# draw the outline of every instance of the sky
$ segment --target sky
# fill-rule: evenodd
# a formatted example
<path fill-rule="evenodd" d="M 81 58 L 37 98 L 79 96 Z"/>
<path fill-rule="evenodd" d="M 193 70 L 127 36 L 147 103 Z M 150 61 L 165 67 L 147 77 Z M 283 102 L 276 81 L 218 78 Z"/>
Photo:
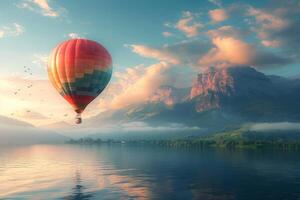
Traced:
<path fill-rule="evenodd" d="M 298 76 L 300 72 L 300 1 L 296 0 L 250 1 L 188 0 L 133 0 L 129 1 L 117 0 L 10 0 L 1 0 L 0 5 L 0 115 L 24 120 L 37 125 L 73 119 L 74 115 L 70 106 L 56 92 L 49 82 L 47 74 L 47 58 L 53 48 L 62 41 L 74 38 L 87 38 L 97 41 L 107 48 L 112 56 L 114 71 L 112 80 L 107 89 L 85 111 L 85 117 L 96 115 L 105 110 L 118 109 L 146 101 L 159 86 L 171 84 L 177 87 L 189 87 L 197 74 L 212 66 L 223 68 L 241 65 L 251 66 L 264 73 L 290 77 Z"/>

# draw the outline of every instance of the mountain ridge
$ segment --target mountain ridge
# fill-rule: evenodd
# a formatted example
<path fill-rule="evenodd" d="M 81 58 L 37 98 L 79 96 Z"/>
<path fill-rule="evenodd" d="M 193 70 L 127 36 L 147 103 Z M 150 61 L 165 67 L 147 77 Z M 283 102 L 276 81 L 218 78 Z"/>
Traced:
<path fill-rule="evenodd" d="M 26 144 L 55 143 L 64 143 L 68 138 L 57 133 L 57 132 L 36 127 L 26 122 L 21 121 L 16 119 L 0 116 L 0 145 L 22 145 Z"/>
<path fill-rule="evenodd" d="M 208 71 L 202 74 L 198 74 L 197 80 L 194 83 L 191 88 L 183 88 L 179 89 L 171 86 L 163 86 L 157 90 L 151 98 L 145 103 L 129 107 L 119 110 L 102 113 L 85 121 L 89 125 L 94 125 L 101 122 L 104 124 L 109 122 L 120 123 L 134 121 L 141 121 L 156 125 L 163 123 L 181 123 L 189 125 L 196 125 L 201 127 L 216 128 L 223 128 L 229 126 L 234 126 L 240 123 L 249 122 L 259 122 L 300 121 L 300 109 L 298 105 L 300 101 L 300 95 L 296 93 L 300 90 L 300 81 L 277 76 L 269 76 L 264 74 L 249 66 L 240 66 L 222 69 L 216 69 L 212 68 Z"/>

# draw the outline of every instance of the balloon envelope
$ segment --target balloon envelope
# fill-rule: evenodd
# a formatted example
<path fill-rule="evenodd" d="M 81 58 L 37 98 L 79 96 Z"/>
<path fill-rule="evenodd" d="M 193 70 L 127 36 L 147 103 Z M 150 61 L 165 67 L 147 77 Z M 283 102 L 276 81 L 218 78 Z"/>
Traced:
<path fill-rule="evenodd" d="M 53 50 L 48 62 L 48 72 L 49 78 L 55 88 L 71 105 L 78 114 L 82 113 L 88 104 L 96 98 L 105 88 L 109 82 L 112 74 L 112 59 L 108 51 L 101 45 L 97 42 L 85 39 L 73 39 L 61 43 Z"/>

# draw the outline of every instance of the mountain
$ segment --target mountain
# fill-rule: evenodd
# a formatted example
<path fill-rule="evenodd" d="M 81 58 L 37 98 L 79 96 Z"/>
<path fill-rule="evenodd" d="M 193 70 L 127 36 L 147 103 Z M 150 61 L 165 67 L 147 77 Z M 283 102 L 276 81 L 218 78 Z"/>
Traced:
<path fill-rule="evenodd" d="M 11 126 L 16 126 L 31 127 L 35 127 L 31 124 L 27 123 L 26 122 L 14 119 L 2 116 L 0 116 L 0 127 L 1 125 L 4 126 L 2 125 Z"/>
<path fill-rule="evenodd" d="M 2 116 L 0 116 L 0 145 L 8 145 L 15 144 L 13 145 L 22 144 L 26 144 L 49 143 L 62 143 L 68 139 L 68 138 L 58 134 L 56 132 L 39 128 L 37 128 L 30 124 L 15 119 L 9 118 Z"/>
<path fill-rule="evenodd" d="M 253 68 L 246 66 L 238 66 L 229 68 L 219 69 L 211 68 L 204 73 L 198 75 L 197 79 L 193 84 L 191 88 L 177 88 L 169 86 L 164 86 L 160 88 L 143 104 L 132 106 L 119 110 L 102 113 L 85 121 L 86 126 L 96 126 L 100 127 L 104 124 L 111 123 L 116 124 L 137 121 L 141 121 L 154 126 L 173 123 L 184 124 L 190 126 L 196 126 L 210 130 L 219 130 L 230 127 L 235 127 L 247 122 L 279 122 L 288 121 L 295 122 L 300 121 L 300 108 L 299 104 L 300 100 L 300 79 L 292 79 L 276 76 L 269 76 L 262 73 Z"/>
<path fill-rule="evenodd" d="M 195 103 L 197 112 L 201 112 L 213 109 L 217 109 L 223 112 L 232 113 L 240 118 L 253 121 L 283 121 L 290 120 L 295 121 L 300 120 L 300 108 L 298 105 L 300 98 L 299 92 L 300 86 L 300 80 L 291 79 L 275 76 L 267 76 L 251 67 L 236 67 L 234 68 L 223 69 L 216 71 L 212 70 L 206 74 L 199 75 L 197 83 L 191 88 L 191 98 Z"/>
<path fill-rule="evenodd" d="M 61 122 L 56 122 L 48 124 L 47 124 L 40 126 L 40 128 L 49 129 L 55 129 L 60 130 L 58 129 L 72 128 L 72 125 L 64 121 L 59 121 Z"/>

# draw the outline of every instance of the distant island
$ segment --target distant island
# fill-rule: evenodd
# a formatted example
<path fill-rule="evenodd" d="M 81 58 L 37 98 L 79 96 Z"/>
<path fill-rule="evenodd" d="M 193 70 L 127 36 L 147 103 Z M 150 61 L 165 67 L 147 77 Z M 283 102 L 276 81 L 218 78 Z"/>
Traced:
<path fill-rule="evenodd" d="M 240 129 L 236 129 L 238 130 L 226 131 L 210 135 L 194 137 L 190 137 L 183 139 L 147 140 L 117 140 L 113 139 L 103 140 L 99 138 L 96 139 L 92 138 L 83 138 L 75 140 L 73 139 L 66 141 L 67 144 L 99 145 L 103 144 L 146 145 L 152 145 L 175 148 L 184 148 L 188 147 L 201 148 L 215 148 L 238 149 L 257 149 L 264 148 L 288 150 L 300 150 L 300 132 L 291 131 L 291 132 L 284 131 L 268 132 L 259 132 Z"/>

